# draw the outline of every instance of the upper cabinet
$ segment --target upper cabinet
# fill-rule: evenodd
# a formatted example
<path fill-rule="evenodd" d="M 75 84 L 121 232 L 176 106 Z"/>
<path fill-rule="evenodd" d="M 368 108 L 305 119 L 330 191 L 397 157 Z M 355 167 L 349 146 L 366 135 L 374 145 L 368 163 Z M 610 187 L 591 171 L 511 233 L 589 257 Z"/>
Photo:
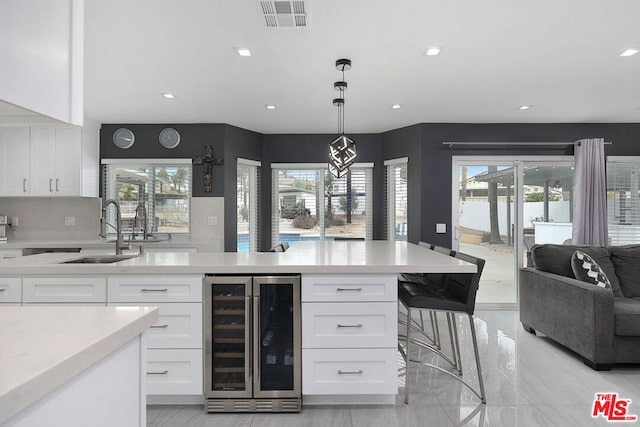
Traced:
<path fill-rule="evenodd" d="M 36 125 L 30 126 L 0 127 L 0 196 L 77 196 L 98 197 L 98 134 L 96 130 L 71 126 Z"/>

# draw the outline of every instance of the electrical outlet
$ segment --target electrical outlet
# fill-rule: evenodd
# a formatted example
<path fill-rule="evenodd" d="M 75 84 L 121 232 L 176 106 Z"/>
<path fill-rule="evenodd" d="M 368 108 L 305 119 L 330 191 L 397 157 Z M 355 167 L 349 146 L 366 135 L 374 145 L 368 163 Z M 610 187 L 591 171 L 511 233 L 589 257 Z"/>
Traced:
<path fill-rule="evenodd" d="M 65 225 L 68 226 L 74 226 L 75 224 L 75 216 L 66 216 L 65 219 Z"/>
<path fill-rule="evenodd" d="M 437 223 L 436 226 L 436 233 L 438 234 L 442 234 L 446 233 L 446 223 Z"/>
<path fill-rule="evenodd" d="M 15 216 L 12 217 L 12 221 L 11 223 L 13 227 L 14 225 L 14 227 L 19 225 L 19 217 Z"/>
<path fill-rule="evenodd" d="M 217 224 L 217 216 L 208 216 L 208 225 L 211 226 L 216 226 Z"/>

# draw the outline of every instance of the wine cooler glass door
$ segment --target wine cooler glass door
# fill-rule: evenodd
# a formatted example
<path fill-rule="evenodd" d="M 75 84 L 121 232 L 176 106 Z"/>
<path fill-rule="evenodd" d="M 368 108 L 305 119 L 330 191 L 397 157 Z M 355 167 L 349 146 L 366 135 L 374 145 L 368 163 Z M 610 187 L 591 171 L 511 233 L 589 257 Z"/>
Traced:
<path fill-rule="evenodd" d="M 213 277 L 207 279 L 206 293 L 205 297 L 208 305 L 206 312 L 206 327 L 211 329 L 207 332 L 205 347 L 206 363 L 206 397 L 252 397 L 252 392 L 250 343 L 251 345 L 251 277 Z"/>
<path fill-rule="evenodd" d="M 254 396 L 275 398 L 296 397 L 300 396 L 301 380 L 301 370 L 300 358 L 301 354 L 300 331 L 300 281 L 299 276 L 279 276 L 277 277 L 254 277 L 253 281 L 254 355 Z"/>

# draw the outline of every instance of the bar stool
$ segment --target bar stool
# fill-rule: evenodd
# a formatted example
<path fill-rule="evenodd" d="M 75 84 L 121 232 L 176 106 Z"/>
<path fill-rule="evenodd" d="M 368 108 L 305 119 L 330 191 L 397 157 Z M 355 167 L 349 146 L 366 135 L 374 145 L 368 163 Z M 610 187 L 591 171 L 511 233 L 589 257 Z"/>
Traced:
<path fill-rule="evenodd" d="M 404 340 L 399 339 L 398 347 L 406 364 L 405 373 L 405 404 L 409 402 L 408 366 L 410 362 L 416 362 L 439 370 L 458 380 L 472 391 L 485 405 L 486 399 L 482 375 L 473 315 L 475 307 L 475 300 L 480 278 L 485 262 L 485 260 L 461 253 L 456 253 L 456 258 L 475 264 L 477 268 L 477 273 L 451 273 L 444 276 L 444 282 L 441 287 L 433 286 L 422 286 L 415 283 L 407 282 L 399 282 L 398 295 L 399 300 L 406 309 L 409 321 L 414 310 L 443 311 L 449 315 L 453 357 L 454 361 L 448 360 L 439 349 L 419 339 L 412 338 L 411 333 L 417 329 L 411 326 L 413 322 L 407 321 L 406 336 L 400 336 Z M 479 391 L 473 388 L 462 376 L 462 371 L 459 340 L 454 316 L 459 313 L 467 315 L 469 320 L 474 353 L 478 375 Z M 446 360 L 456 368 L 457 374 L 434 364 L 410 358 L 412 344 L 428 349 Z"/>

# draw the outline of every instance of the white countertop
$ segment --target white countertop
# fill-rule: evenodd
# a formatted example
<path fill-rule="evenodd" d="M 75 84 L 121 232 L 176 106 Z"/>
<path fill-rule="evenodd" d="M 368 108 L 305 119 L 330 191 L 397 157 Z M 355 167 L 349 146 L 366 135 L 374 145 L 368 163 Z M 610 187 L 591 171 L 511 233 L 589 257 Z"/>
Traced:
<path fill-rule="evenodd" d="M 44 306 L 6 306 L 0 308 L 0 389 L 0 424 L 34 403 L 125 344 L 158 320 L 158 309 L 154 307 Z"/>
<path fill-rule="evenodd" d="M 81 258 L 82 254 L 72 253 L 50 253 L 17 258 L 0 262 L 0 275 L 13 276 L 84 274 L 89 275 L 122 274 L 195 274 L 218 273 L 252 274 L 261 273 L 342 274 L 381 274 L 428 272 L 475 272 L 477 266 L 410 243 L 382 241 L 303 241 L 294 243 L 285 253 L 146 253 L 134 258 L 110 264 L 59 264 L 65 261 Z"/>

